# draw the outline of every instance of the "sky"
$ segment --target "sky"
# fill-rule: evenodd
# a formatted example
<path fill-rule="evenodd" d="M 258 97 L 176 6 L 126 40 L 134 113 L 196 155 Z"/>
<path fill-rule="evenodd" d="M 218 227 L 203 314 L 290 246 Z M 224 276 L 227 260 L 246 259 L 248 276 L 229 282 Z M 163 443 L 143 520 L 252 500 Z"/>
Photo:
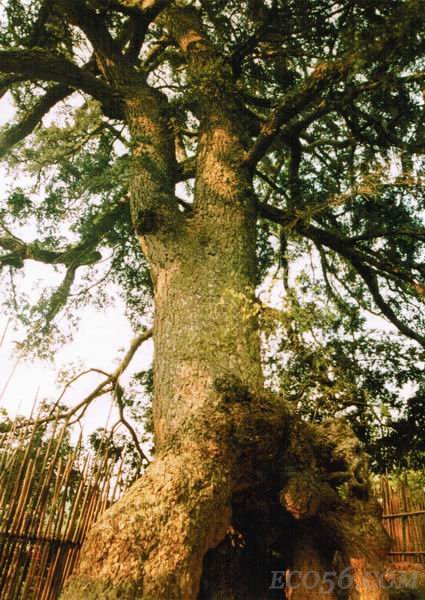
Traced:
<path fill-rule="evenodd" d="M 58 372 L 81 363 L 81 370 L 93 367 L 112 372 L 134 335 L 130 325 L 124 314 L 124 306 L 117 301 L 115 305 L 104 310 L 87 307 L 82 312 L 78 329 L 73 341 L 58 351 L 52 361 L 31 360 L 27 361 L 19 357 L 15 344 L 23 339 L 23 332 L 13 327 L 6 315 L 0 313 L 0 342 L 4 338 L 0 346 L 0 408 L 4 408 L 12 415 L 18 414 L 29 415 L 35 398 L 54 400 L 58 398 L 62 388 L 57 380 Z M 106 396 L 94 401 L 84 420 L 84 429 L 88 432 L 106 423 L 110 409 L 110 399 Z M 64 399 L 71 406 L 84 398 L 101 381 L 97 375 L 88 375 L 72 386 Z M 57 278 L 50 268 L 28 260 L 25 267 L 25 280 L 27 285 L 36 288 L 37 281 L 41 279 L 48 282 L 49 276 L 55 283 Z M 153 349 L 152 342 L 145 342 L 138 352 L 124 377 L 123 382 L 134 372 L 148 368 L 151 361 Z M 0 101 L 0 126 L 8 123 L 13 116 L 13 108 L 5 95 Z M 0 171 L 0 196 L 3 197 L 11 183 L 4 171 Z"/>

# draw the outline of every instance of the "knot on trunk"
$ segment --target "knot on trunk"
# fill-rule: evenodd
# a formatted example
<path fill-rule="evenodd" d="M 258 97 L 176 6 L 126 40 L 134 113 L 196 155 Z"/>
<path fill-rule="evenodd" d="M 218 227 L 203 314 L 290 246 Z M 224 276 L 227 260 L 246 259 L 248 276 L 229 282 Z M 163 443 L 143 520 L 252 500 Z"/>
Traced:
<path fill-rule="evenodd" d="M 344 485 L 347 493 L 367 497 L 369 493 L 369 456 L 363 451 L 359 440 L 348 423 L 342 419 L 330 419 L 315 428 L 314 435 L 315 439 L 314 443 L 320 465 L 327 481 L 335 487 Z"/>
<path fill-rule="evenodd" d="M 149 209 L 145 210 L 139 210 L 136 217 L 135 224 L 135 230 L 138 235 L 144 235 L 152 232 L 156 229 L 157 225 L 157 217 L 155 211 Z"/>
<path fill-rule="evenodd" d="M 225 377 L 216 378 L 214 382 L 214 388 L 222 397 L 226 403 L 238 403 L 251 402 L 253 399 L 253 395 L 245 384 L 237 377 L 233 375 L 230 375 Z"/>
<path fill-rule="evenodd" d="M 283 507 L 297 520 L 315 516 L 321 511 L 328 509 L 338 504 L 338 496 L 334 490 L 327 484 L 321 481 L 316 475 L 306 472 L 300 472 L 292 474 L 281 491 L 280 498 Z"/>
<path fill-rule="evenodd" d="M 282 506 L 295 519 L 302 522 L 299 527 L 317 530 L 320 534 L 321 543 L 343 554 L 346 565 L 359 553 L 373 564 L 382 559 L 388 550 L 388 537 L 382 525 L 380 515 L 381 508 L 371 492 L 368 476 L 368 455 L 362 451 L 359 441 L 349 425 L 344 420 L 330 420 L 318 425 L 296 422 L 292 428 L 287 450 L 283 458 L 287 466 L 281 472 L 283 480 L 279 497 Z"/>

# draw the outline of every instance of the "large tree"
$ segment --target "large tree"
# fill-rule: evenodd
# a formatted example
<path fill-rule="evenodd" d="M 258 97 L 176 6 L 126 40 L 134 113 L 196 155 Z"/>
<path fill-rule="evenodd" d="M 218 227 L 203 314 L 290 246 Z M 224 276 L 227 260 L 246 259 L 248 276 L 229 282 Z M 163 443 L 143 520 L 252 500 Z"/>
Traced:
<path fill-rule="evenodd" d="M 349 568 L 355 584 L 346 591 L 351 599 L 372 600 L 388 597 L 379 575 L 388 545 L 367 478 L 367 460 L 347 423 L 324 418 L 354 406 L 360 435 L 375 413 L 372 394 L 392 400 L 395 388 L 382 389 L 382 369 L 375 368 L 375 380 L 358 362 L 371 354 L 389 371 L 397 355 L 395 385 L 410 383 L 422 372 L 412 365 L 425 341 L 422 307 L 425 291 L 422 159 L 424 148 L 424 4 L 422 0 L 270 0 L 173 2 L 169 0 L 8 0 L 3 7 L 0 57 L 1 93 L 9 91 L 17 107 L 16 121 L 2 131 L 0 151 L 23 181 L 6 198 L 1 211 L 0 265 L 12 303 L 30 328 L 29 341 L 41 351 L 55 333 L 59 314 L 69 306 L 74 313 L 84 298 L 103 299 L 113 282 L 120 287 L 136 324 L 154 306 L 153 422 L 156 457 L 142 476 L 89 534 L 79 567 L 64 591 L 63 598 L 225 599 L 281 597 L 282 590 L 269 590 L 272 570 L 325 571 Z M 61 285 L 33 306 L 17 299 L 16 275 L 28 259 L 52 265 L 65 273 Z M 366 311 L 384 316 L 409 342 L 368 339 L 363 326 Z M 256 294 L 262 282 L 276 279 L 276 264 L 286 296 L 285 306 L 268 308 Z M 335 591 L 305 583 L 290 591 L 291 598 L 336 598 Z M 119 368 L 97 392 L 112 389 L 122 410 Z M 24 243 L 18 227 L 27 221 L 40 236 Z M 148 336 L 141 333 L 127 356 Z M 422 380 L 416 398 L 424 396 Z"/>

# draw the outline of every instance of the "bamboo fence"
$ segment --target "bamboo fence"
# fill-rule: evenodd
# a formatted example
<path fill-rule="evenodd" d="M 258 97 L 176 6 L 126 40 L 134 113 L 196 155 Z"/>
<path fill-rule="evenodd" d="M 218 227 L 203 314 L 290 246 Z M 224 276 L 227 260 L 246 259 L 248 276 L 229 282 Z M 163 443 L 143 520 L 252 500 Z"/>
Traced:
<path fill-rule="evenodd" d="M 48 438 L 41 438 L 37 423 L 19 428 L 15 421 L 9 431 L 0 435 L 0 599 L 5 600 L 53 600 L 57 598 L 64 582 L 76 566 L 81 546 L 87 531 L 97 518 L 122 492 L 122 464 L 117 464 L 106 452 L 94 455 L 84 450 L 80 439 L 72 447 L 68 442 L 66 425 L 52 424 Z"/>
<path fill-rule="evenodd" d="M 87 531 L 101 513 L 117 499 L 124 489 L 123 476 L 123 463 L 117 463 L 107 450 L 108 444 L 103 445 L 105 450 L 94 455 L 83 448 L 81 437 L 76 443 L 70 445 L 67 424 L 51 423 L 48 430 L 42 428 L 35 417 L 35 422 L 23 426 L 18 419 L 0 435 L 0 600 L 56 600 L 65 580 L 71 574 L 78 561 L 81 546 Z M 383 523 L 393 541 L 390 556 L 393 562 L 425 562 L 425 490 L 413 490 L 405 477 L 400 479 L 381 478 L 377 486 L 377 492 L 383 504 Z"/>
<path fill-rule="evenodd" d="M 392 541 L 391 546 L 390 558 L 392 562 L 412 562 L 425 564 L 425 496 L 424 489 L 414 490 L 412 485 L 408 482 L 407 475 L 395 480 L 391 478 L 384 477 L 380 479 L 379 492 L 383 507 L 383 523 Z"/>

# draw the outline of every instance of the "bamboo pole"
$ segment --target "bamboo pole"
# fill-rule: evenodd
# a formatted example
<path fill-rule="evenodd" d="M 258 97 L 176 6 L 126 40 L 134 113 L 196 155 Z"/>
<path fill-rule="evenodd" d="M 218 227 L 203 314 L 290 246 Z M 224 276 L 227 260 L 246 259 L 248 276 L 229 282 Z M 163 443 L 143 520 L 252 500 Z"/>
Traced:
<path fill-rule="evenodd" d="M 119 495 L 123 488 L 122 481 L 123 461 L 116 465 L 108 454 L 107 445 L 95 458 L 83 450 L 81 435 L 74 449 L 65 457 L 61 451 L 66 437 L 66 424 L 59 428 L 57 422 L 50 425 L 49 438 L 45 440 L 39 427 L 40 415 L 36 415 L 34 425 L 16 426 L 17 422 L 12 423 L 9 431 L 0 436 L 0 600 L 55 600 L 59 595 L 62 585 L 77 563 L 81 545 L 87 531 L 96 519 Z"/>

